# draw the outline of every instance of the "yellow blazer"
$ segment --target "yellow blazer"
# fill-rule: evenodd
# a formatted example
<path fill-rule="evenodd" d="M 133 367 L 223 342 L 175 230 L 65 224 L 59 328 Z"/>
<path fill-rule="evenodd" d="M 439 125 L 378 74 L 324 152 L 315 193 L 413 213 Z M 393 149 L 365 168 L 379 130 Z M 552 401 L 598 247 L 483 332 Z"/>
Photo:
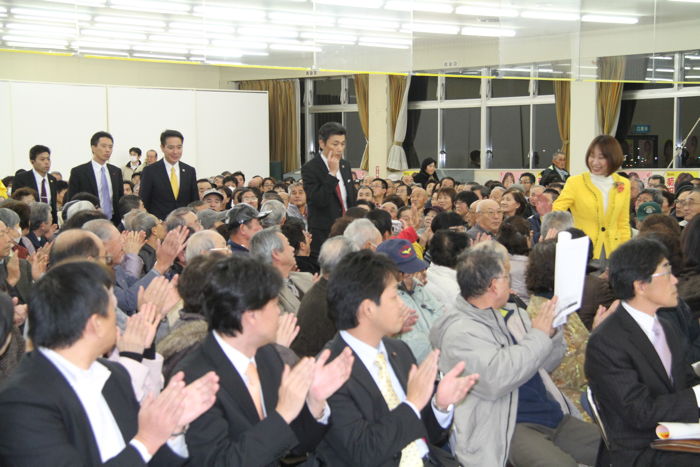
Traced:
<path fill-rule="evenodd" d="M 615 183 L 608 194 L 607 211 L 603 207 L 603 195 L 597 187 L 592 183 L 590 173 L 587 172 L 568 178 L 559 198 L 554 202 L 553 209 L 561 211 L 569 210 L 573 217 L 575 227 L 583 230 L 593 243 L 593 258 L 599 258 L 604 246 L 607 258 L 620 245 L 631 238 L 631 232 L 629 215 L 630 211 L 630 184 L 629 180 L 616 174 L 611 175 Z"/>
<path fill-rule="evenodd" d="M 7 188 L 5 186 L 2 182 L 1 180 L 0 183 L 0 198 L 8 198 Z"/>

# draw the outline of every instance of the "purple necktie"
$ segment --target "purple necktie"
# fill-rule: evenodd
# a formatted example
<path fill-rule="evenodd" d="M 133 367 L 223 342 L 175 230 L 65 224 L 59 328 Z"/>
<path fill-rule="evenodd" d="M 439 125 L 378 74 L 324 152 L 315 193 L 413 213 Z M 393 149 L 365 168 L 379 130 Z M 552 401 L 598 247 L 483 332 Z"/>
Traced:
<path fill-rule="evenodd" d="M 652 331 L 654 338 L 652 343 L 666 371 L 667 375 L 671 378 L 672 362 L 672 355 L 667 342 L 663 328 L 658 318 L 655 318 L 654 323 L 652 327 Z"/>
<path fill-rule="evenodd" d="M 46 188 L 46 180 L 47 179 L 43 178 L 41 184 L 41 188 L 40 201 L 44 203 L 48 203 L 48 200 Z"/>
<path fill-rule="evenodd" d="M 101 207 L 103 212 L 108 219 L 112 218 L 113 211 L 112 206 L 112 201 L 110 196 L 109 187 L 106 174 L 106 170 L 104 166 L 101 169 L 101 178 L 100 197 Z"/>

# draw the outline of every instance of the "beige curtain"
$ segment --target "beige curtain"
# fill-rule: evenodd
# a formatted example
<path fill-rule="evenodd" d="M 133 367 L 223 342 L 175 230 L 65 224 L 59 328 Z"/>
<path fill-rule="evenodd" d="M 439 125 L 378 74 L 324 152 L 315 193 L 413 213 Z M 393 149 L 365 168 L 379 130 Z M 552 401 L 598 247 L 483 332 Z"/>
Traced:
<path fill-rule="evenodd" d="M 300 146 L 298 142 L 298 122 L 299 116 L 297 103 L 299 98 L 295 80 L 258 80 L 254 81 L 241 81 L 238 88 L 244 90 L 267 91 L 269 100 L 269 135 L 270 161 L 282 161 L 283 173 L 289 172 L 298 169 L 300 165 Z"/>
<path fill-rule="evenodd" d="M 625 57 L 600 57 L 598 61 L 599 74 L 601 81 L 597 83 L 597 114 L 599 134 L 614 135 L 616 128 L 619 114 L 623 85 L 620 81 L 624 79 L 625 65 Z"/>
<path fill-rule="evenodd" d="M 392 130 L 393 138 L 393 143 L 390 149 L 387 159 L 387 168 L 391 170 L 404 170 L 408 169 L 406 154 L 402 145 L 405 139 L 407 122 L 407 101 L 410 76 L 389 75 L 389 88 L 390 100 L 389 104 L 390 114 L 390 126 Z"/>
<path fill-rule="evenodd" d="M 366 141 L 360 166 L 361 170 L 368 170 L 368 123 L 368 74 L 356 74 L 354 77 L 354 81 L 360 124 Z"/>
<path fill-rule="evenodd" d="M 554 81 L 555 108 L 556 112 L 558 131 L 562 142 L 560 150 L 567 155 L 567 161 L 568 163 L 569 149 L 570 127 L 570 117 L 571 103 L 570 99 L 571 89 L 571 83 L 568 81 Z"/>

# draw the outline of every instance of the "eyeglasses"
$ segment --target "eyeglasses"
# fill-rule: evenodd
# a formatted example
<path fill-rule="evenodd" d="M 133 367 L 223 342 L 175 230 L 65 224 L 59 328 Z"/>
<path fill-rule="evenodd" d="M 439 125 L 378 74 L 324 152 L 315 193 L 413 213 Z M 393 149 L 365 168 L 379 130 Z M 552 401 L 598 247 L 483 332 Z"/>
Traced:
<path fill-rule="evenodd" d="M 111 255 L 107 255 L 103 256 L 100 256 L 97 258 L 103 261 L 105 265 L 109 266 L 112 265 L 113 259 Z"/>
<path fill-rule="evenodd" d="M 691 206 L 695 204 L 699 204 L 698 202 L 692 199 L 685 199 L 683 200 L 676 201 L 679 206 Z"/>
<path fill-rule="evenodd" d="M 672 274 L 672 268 L 670 263 L 668 263 L 660 266 L 666 270 L 664 272 L 656 273 L 652 274 L 651 277 L 652 279 L 656 277 L 669 276 Z"/>

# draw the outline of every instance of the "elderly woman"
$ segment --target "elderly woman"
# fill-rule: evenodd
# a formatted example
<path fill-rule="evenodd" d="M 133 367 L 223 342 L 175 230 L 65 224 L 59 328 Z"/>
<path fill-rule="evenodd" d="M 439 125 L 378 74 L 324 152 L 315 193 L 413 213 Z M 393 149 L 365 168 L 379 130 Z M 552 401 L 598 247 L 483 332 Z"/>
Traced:
<path fill-rule="evenodd" d="M 605 259 L 620 245 L 631 238 L 631 232 L 629 220 L 630 192 L 630 181 L 616 174 L 624 159 L 621 147 L 613 136 L 602 135 L 593 139 L 586 153 L 586 162 L 589 172 L 570 177 L 559 197 L 553 204 L 553 211 L 563 211 L 570 210 L 573 216 L 575 226 L 585 232 L 593 241 L 594 259 Z"/>
<path fill-rule="evenodd" d="M 167 232 L 163 222 L 151 214 L 144 212 L 138 212 L 129 215 L 125 221 L 126 230 L 131 231 L 141 231 L 145 233 L 146 237 L 145 243 L 139 252 L 139 256 L 143 261 L 143 272 L 144 274 L 152 269 L 156 261 L 156 251 L 159 241 L 163 240 Z"/>

